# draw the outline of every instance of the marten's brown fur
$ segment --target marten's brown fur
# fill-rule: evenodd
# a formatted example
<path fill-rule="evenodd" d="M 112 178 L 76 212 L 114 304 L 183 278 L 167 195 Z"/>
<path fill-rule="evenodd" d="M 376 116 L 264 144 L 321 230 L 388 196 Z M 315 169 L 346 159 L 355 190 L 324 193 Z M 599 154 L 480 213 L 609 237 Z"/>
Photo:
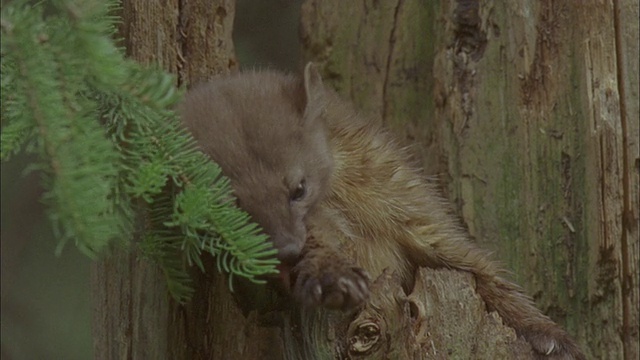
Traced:
<path fill-rule="evenodd" d="M 426 182 L 420 171 L 408 162 L 410 154 L 395 142 L 387 130 L 360 116 L 349 103 L 342 100 L 332 91 L 325 88 L 315 66 L 308 64 L 303 79 L 268 71 L 237 74 L 200 87 L 188 94 L 181 108 L 183 120 L 199 142 L 203 150 L 222 166 L 223 171 L 230 176 L 240 203 L 274 240 L 284 262 L 295 263 L 294 295 L 304 304 L 340 308 L 352 307 L 365 301 L 368 294 L 368 273 L 375 278 L 386 268 L 400 273 L 407 287 L 411 283 L 415 269 L 420 266 L 455 268 L 475 274 L 477 290 L 490 309 L 498 312 L 506 323 L 527 339 L 540 355 L 549 358 L 585 359 L 584 355 L 566 332 L 538 310 L 520 288 L 499 276 L 500 270 L 485 252 L 470 242 L 434 186 Z"/>

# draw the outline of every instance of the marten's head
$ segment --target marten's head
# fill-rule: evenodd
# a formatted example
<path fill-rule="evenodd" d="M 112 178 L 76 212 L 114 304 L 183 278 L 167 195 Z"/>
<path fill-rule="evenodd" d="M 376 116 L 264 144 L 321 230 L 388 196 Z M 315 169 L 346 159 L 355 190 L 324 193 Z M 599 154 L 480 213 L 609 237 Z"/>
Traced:
<path fill-rule="evenodd" d="M 279 252 L 278 258 L 286 263 L 294 263 L 298 258 L 306 239 L 305 218 L 324 195 L 328 187 L 333 164 L 325 123 L 322 117 L 325 99 L 321 78 L 313 65 L 309 64 L 305 69 L 303 80 L 271 71 L 243 73 L 221 78 L 195 88 L 188 93 L 179 110 L 185 124 L 198 142 L 201 149 L 221 166 L 224 174 L 229 177 L 240 207 L 247 211 L 269 236 Z"/>

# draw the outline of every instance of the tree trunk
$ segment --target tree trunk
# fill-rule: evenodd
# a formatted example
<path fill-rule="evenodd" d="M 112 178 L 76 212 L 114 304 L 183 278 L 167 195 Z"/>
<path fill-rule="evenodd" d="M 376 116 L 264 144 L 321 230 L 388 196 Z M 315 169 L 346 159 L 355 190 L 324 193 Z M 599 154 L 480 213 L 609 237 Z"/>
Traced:
<path fill-rule="evenodd" d="M 322 62 L 326 81 L 393 128 L 408 143 L 417 142 L 416 153 L 429 173 L 439 175 L 471 234 L 498 254 L 544 311 L 568 328 L 594 358 L 638 358 L 638 63 L 638 1 L 576 3 L 529 0 L 506 2 L 459 0 L 428 2 L 415 0 L 373 1 L 307 0 L 302 13 L 302 36 L 307 58 Z M 228 289 L 226 276 L 218 274 L 211 258 L 204 259 L 209 272 L 197 275 L 194 301 L 182 307 L 170 300 L 162 274 L 136 253 L 119 252 L 94 265 L 92 290 L 94 299 L 94 347 L 96 358 L 209 359 L 280 359 L 284 358 L 323 359 L 364 357 L 368 359 L 527 358 L 531 349 L 494 315 L 486 313 L 470 276 L 453 271 L 421 270 L 413 293 L 406 296 L 391 273 L 376 279 L 368 305 L 357 314 L 288 311 L 278 322 L 267 323 L 256 311 L 243 311 Z M 165 2 L 126 0 L 123 5 L 122 35 L 129 55 L 140 62 L 155 63 L 178 75 L 179 84 L 187 84 L 236 68 L 230 36 L 234 12 L 233 1 L 200 0 Z M 310 319 L 315 327 L 306 328 Z"/>
<path fill-rule="evenodd" d="M 419 142 L 418 154 L 429 173 L 439 175 L 471 235 L 500 258 L 546 313 L 569 330 L 593 358 L 635 359 L 639 356 L 638 237 L 638 1 L 615 0 L 611 2 L 564 2 L 521 0 L 515 2 L 456 0 L 434 2 L 414 1 L 350 1 L 308 0 L 303 7 L 301 30 L 306 58 L 321 62 L 327 81 L 364 110 L 377 115 L 410 143 Z"/>
<path fill-rule="evenodd" d="M 94 264 L 92 270 L 93 328 L 95 359 L 249 359 L 282 359 L 281 345 L 275 328 L 260 327 L 253 314 L 246 318 L 229 291 L 227 277 L 217 272 L 215 264 L 211 258 L 205 258 L 204 262 L 208 270 L 207 275 L 194 273 L 196 292 L 190 304 L 182 306 L 171 300 L 167 291 L 165 278 L 156 266 L 145 259 L 135 249 L 131 251 L 117 251 L 107 258 Z M 231 0 L 198 0 L 163 2 L 140 0 L 124 0 L 122 11 L 123 21 L 120 31 L 128 56 L 142 63 L 159 64 L 164 70 L 177 74 L 179 84 L 190 84 L 237 68 L 231 37 L 235 3 Z"/>

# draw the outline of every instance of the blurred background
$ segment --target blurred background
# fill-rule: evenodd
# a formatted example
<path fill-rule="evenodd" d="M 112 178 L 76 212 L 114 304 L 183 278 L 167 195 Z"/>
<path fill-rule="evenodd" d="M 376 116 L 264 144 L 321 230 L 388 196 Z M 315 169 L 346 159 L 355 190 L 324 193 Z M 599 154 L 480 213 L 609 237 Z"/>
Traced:
<path fill-rule="evenodd" d="M 1 222 L 0 226 L 1 264 L 1 359 L 92 359 L 90 319 L 91 311 L 89 284 L 89 272 L 90 260 L 79 252 L 72 243 L 68 243 L 59 257 L 54 254 L 57 244 L 52 235 L 52 228 L 41 202 L 40 175 L 36 172 L 26 173 L 25 169 L 32 159 L 25 156 L 17 156 L 1 164 Z M 301 67 L 298 39 L 298 22 L 301 0 L 238 0 L 235 20 L 234 41 L 241 68 L 268 68 L 295 71 Z"/>

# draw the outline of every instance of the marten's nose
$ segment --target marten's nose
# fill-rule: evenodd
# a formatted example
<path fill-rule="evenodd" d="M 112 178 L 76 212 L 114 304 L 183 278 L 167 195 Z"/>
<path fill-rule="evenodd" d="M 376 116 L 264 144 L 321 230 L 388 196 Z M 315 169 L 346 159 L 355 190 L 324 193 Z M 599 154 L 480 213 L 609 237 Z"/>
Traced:
<path fill-rule="evenodd" d="M 291 242 L 286 245 L 278 248 L 278 254 L 277 256 L 280 261 L 286 264 L 295 265 L 299 259 L 301 252 L 302 248 L 302 244 L 295 242 Z"/>

